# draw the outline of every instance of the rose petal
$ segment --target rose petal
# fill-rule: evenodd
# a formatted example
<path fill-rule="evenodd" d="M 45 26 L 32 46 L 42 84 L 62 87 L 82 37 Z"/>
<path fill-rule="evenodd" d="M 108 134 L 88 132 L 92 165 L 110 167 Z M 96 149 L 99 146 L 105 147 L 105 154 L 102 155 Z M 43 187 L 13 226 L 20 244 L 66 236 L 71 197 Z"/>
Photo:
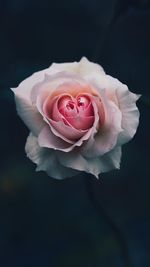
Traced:
<path fill-rule="evenodd" d="M 57 155 L 60 163 L 64 166 L 81 171 L 84 171 L 92 174 L 98 178 L 98 175 L 101 173 L 109 171 L 114 169 L 118 169 L 120 168 L 121 152 L 121 147 L 116 147 L 115 149 L 107 153 L 101 157 L 91 158 L 87 158 L 82 156 L 79 150 L 77 149 L 74 150 L 69 153 L 65 153 L 57 151 Z"/>
<path fill-rule="evenodd" d="M 75 142 L 76 141 L 82 137 L 82 136 L 86 134 L 88 130 L 79 130 L 72 127 L 64 124 L 62 121 L 56 122 L 52 120 L 50 120 L 50 126 L 54 134 L 65 140 L 68 139 L 68 142 L 70 139 L 70 142 L 73 141 Z M 55 132 L 54 130 L 55 128 Z M 54 127 L 51 127 L 52 126 Z"/>
<path fill-rule="evenodd" d="M 32 89 L 35 85 L 36 84 L 42 81 L 44 78 L 45 73 L 49 73 L 50 69 L 50 68 L 43 70 L 35 73 L 26 79 L 22 82 L 21 82 L 17 88 L 11 88 L 15 96 L 16 105 L 18 114 L 25 123 L 30 130 L 36 135 L 40 132 L 42 128 L 45 124 L 41 116 L 37 110 L 32 104 L 31 97 L 30 99 Z"/>
<path fill-rule="evenodd" d="M 74 169 L 81 171 L 91 172 L 90 171 L 90 167 L 89 169 L 88 161 L 82 156 L 78 150 L 79 149 L 74 149 L 74 150 L 68 153 L 64 153 L 64 152 L 57 151 L 57 156 L 61 165 Z"/>
<path fill-rule="evenodd" d="M 70 168 L 67 168 L 61 165 L 57 158 L 57 156 L 54 150 L 50 149 L 42 148 L 38 145 L 38 143 L 37 139 L 31 132 L 29 136 L 28 136 L 25 148 L 27 155 L 28 158 L 32 161 L 37 164 L 36 172 L 37 171 L 46 171 L 48 175 L 54 178 L 59 179 L 64 179 L 75 175 L 79 172 Z"/>
<path fill-rule="evenodd" d="M 102 155 L 113 149 L 117 142 L 117 139 L 119 134 L 122 130 L 121 125 L 122 115 L 120 111 L 116 105 L 113 102 L 109 101 L 107 105 L 107 116 L 105 119 L 105 123 L 102 128 L 101 127 L 95 136 L 92 135 L 88 141 L 82 149 L 82 154 L 87 157 L 90 158 Z"/>
<path fill-rule="evenodd" d="M 37 107 L 32 106 L 28 100 L 28 99 L 23 98 L 19 95 L 15 95 L 16 106 L 17 112 L 20 117 L 24 122 L 29 129 L 37 136 L 41 130 L 46 124 L 43 120 L 43 118 L 36 108 Z"/>
<path fill-rule="evenodd" d="M 88 117 L 81 117 L 80 115 L 76 117 L 67 117 L 66 120 L 75 128 L 79 130 L 86 130 L 92 127 L 94 120 L 94 116 Z"/>
<path fill-rule="evenodd" d="M 95 135 L 97 131 L 97 126 L 99 121 L 98 110 L 96 105 L 93 101 L 93 107 L 95 116 L 95 120 L 93 126 L 94 127 L 91 127 L 88 131 L 84 131 L 80 130 L 80 131 L 73 128 L 73 130 L 75 130 L 80 133 L 84 132 L 83 136 L 79 139 L 77 140 L 79 141 L 74 142 L 74 144 L 68 148 L 63 150 L 63 151 L 68 152 L 69 152 L 74 149 L 73 148 L 77 146 L 78 147 L 82 145 L 84 141 L 88 140 L 90 137 Z M 64 136 L 60 134 L 60 129 L 65 126 L 61 123 L 63 122 L 57 122 L 57 125 L 61 128 L 59 129 L 58 127 L 58 130 L 56 130 L 50 125 L 52 132 L 57 136 L 63 139 L 64 137 Z M 65 127 L 66 125 L 66 132 L 71 133 L 71 128 L 72 127 L 68 126 L 69 127 L 68 129 L 66 124 Z M 56 122 L 52 121 L 54 122 L 51 121 L 51 124 Z"/>
<path fill-rule="evenodd" d="M 103 101 L 102 98 L 102 96 L 101 98 L 99 97 L 94 97 L 93 103 L 94 101 L 95 103 L 96 104 L 98 108 L 99 122 L 99 127 L 101 128 L 105 122 L 106 118 L 106 114 L 104 114 L 108 112 L 105 112 L 105 107 L 104 109 L 105 104 L 103 104 L 107 101 Z"/>
<path fill-rule="evenodd" d="M 53 133 L 48 125 L 44 127 L 40 133 L 38 137 L 38 142 L 40 147 L 43 147 L 50 148 L 55 150 L 60 149 L 58 150 L 63 150 L 69 147 L 70 147 L 70 143 L 68 143 L 62 139 L 55 135 Z"/>
<path fill-rule="evenodd" d="M 21 99 L 22 99 L 29 102 L 31 105 L 31 100 L 30 98 L 32 89 L 35 85 L 36 84 L 40 82 L 44 79 L 45 73 L 47 73 L 49 69 L 50 68 L 46 69 L 41 71 L 39 71 L 33 74 L 29 77 L 25 79 L 25 80 L 21 82 L 17 88 L 12 88 L 13 93 L 14 91 L 15 96 L 18 96 L 20 100 Z"/>
<path fill-rule="evenodd" d="M 100 75 L 105 73 L 103 68 L 99 65 L 95 63 L 89 61 L 86 57 L 82 57 L 80 61 L 79 62 L 67 63 L 53 63 L 51 69 L 52 67 L 52 70 L 57 72 L 58 71 L 65 71 L 77 74 L 83 77 L 92 73 L 96 73 Z"/>
<path fill-rule="evenodd" d="M 93 116 L 93 106 L 91 102 L 90 101 L 92 100 L 91 96 L 87 94 L 83 94 L 84 97 L 84 95 L 90 99 L 89 102 L 90 103 L 85 110 L 80 109 L 78 113 L 75 109 L 75 111 L 71 109 L 71 111 L 66 109 L 66 101 L 71 101 L 71 100 L 75 102 L 76 98 L 73 98 L 71 95 L 67 94 L 62 94 L 51 99 L 51 96 L 47 97 L 43 105 L 43 115 L 46 115 L 50 122 L 56 130 L 60 132 L 61 135 L 68 139 L 72 140 L 76 140 L 80 138 L 85 132 L 82 131 L 78 132 L 75 130 L 86 130 L 93 126 L 92 125 L 94 121 L 94 116 L 85 117 L 87 116 L 87 115 L 92 113 Z M 60 124 L 54 122 L 60 122 L 61 120 L 61 127 L 59 126 Z M 67 125 L 71 127 L 71 131 L 70 133 L 70 129 L 65 125 Z M 75 117 L 71 117 L 71 115 L 73 116 Z M 65 130 L 65 134 L 64 136 L 64 132 Z M 78 94 L 77 99 L 79 96 Z M 39 104 L 38 102 L 37 105 Z M 74 136 L 75 133 L 75 138 Z"/>
<path fill-rule="evenodd" d="M 118 144 L 121 145 L 129 141 L 135 135 L 139 122 L 139 117 L 140 115 L 138 109 L 136 105 L 136 101 L 139 99 L 140 95 L 133 94 L 133 93 L 129 91 L 127 86 L 123 85 L 122 88 L 118 88 L 117 91 L 117 96 L 121 112 L 122 112 L 122 127 L 123 131 L 120 133 L 118 141 Z"/>
<path fill-rule="evenodd" d="M 49 96 L 48 96 L 43 104 L 43 115 L 47 117 L 47 119 L 51 119 L 57 121 L 63 121 L 63 117 L 58 108 L 58 103 L 60 98 L 64 96 L 62 94 L 60 97 L 56 97 L 52 98 Z M 71 96 L 69 95 L 67 95 L 70 100 Z"/>
<path fill-rule="evenodd" d="M 94 116 L 92 115 L 94 115 L 93 106 L 91 102 L 90 103 L 86 109 L 82 110 L 80 110 L 80 114 L 84 115 L 84 117 Z"/>
<path fill-rule="evenodd" d="M 86 84 L 85 82 L 80 76 L 73 74 L 65 72 L 59 72 L 57 73 L 52 75 L 48 75 L 46 74 L 41 82 L 37 83 L 36 84 L 32 89 L 31 94 L 31 100 L 33 104 L 36 104 L 37 100 L 37 96 L 38 98 L 42 97 L 42 104 L 45 99 L 45 98 L 51 94 L 52 96 L 53 97 L 61 94 L 64 93 L 77 89 L 77 85 L 78 87 L 78 91 L 80 91 L 82 85 L 83 88 Z M 70 85 L 76 85 L 75 88 L 72 88 L 72 86 L 70 90 Z"/>
<path fill-rule="evenodd" d="M 70 145 L 71 146 L 65 149 L 58 149 L 58 150 L 66 152 L 70 152 L 71 151 L 76 147 L 80 147 L 83 143 L 85 141 L 89 139 L 91 135 L 94 135 L 97 131 L 96 127 L 98 123 L 99 120 L 97 107 L 96 107 L 94 103 L 93 107 L 94 106 L 96 117 L 95 115 L 95 119 L 93 127 L 91 128 L 87 131 L 86 132 L 78 141 L 74 142 L 74 144 Z M 52 126 L 51 129 L 54 134 L 55 135 L 59 137 L 61 136 L 59 132 L 57 132 Z M 62 136 L 61 138 L 63 139 L 64 137 Z"/>
<path fill-rule="evenodd" d="M 109 100 L 113 101 L 118 107 L 120 110 L 122 114 L 122 122 L 121 126 L 123 131 L 119 134 L 118 139 L 118 145 L 121 145 L 127 142 L 133 137 L 136 132 L 139 122 L 139 113 L 138 109 L 136 105 L 136 101 L 139 99 L 140 95 L 132 94 L 134 93 L 130 92 L 127 86 L 119 81 L 119 80 L 108 75 L 102 75 L 100 76 L 96 74 L 92 74 L 84 78 L 100 92 L 102 91 L 102 88 L 105 88 L 106 96 Z"/>

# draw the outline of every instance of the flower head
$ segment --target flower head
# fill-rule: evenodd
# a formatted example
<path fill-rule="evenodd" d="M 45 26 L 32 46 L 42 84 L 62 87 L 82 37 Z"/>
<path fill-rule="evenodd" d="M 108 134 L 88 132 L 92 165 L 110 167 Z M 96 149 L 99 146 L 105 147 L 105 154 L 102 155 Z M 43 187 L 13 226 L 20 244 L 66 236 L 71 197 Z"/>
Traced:
<path fill-rule="evenodd" d="M 37 170 L 44 170 L 51 176 L 58 179 L 61 179 L 72 176 L 80 171 L 91 173 L 97 177 L 101 173 L 120 167 L 121 151 L 121 145 L 129 141 L 135 134 L 139 121 L 139 112 L 136 105 L 136 101 L 139 97 L 139 95 L 134 94 L 129 91 L 127 86 L 116 79 L 106 74 L 100 65 L 90 62 L 86 58 L 82 58 L 80 62 L 57 64 L 52 64 L 48 69 L 35 73 L 24 81 L 16 88 L 12 89 L 15 95 L 17 110 L 19 115 L 30 130 L 30 134 L 27 140 L 25 148 L 27 155 L 33 162 L 37 164 Z"/>

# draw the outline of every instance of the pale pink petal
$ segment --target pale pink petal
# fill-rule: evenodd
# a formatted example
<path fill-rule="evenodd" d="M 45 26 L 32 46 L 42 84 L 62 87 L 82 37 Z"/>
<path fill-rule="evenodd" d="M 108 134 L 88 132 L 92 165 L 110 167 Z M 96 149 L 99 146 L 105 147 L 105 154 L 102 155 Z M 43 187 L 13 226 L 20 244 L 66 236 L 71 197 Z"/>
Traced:
<path fill-rule="evenodd" d="M 57 156 L 61 165 L 63 165 L 63 166 L 78 170 L 79 171 L 81 171 L 90 172 L 89 168 L 88 161 L 83 157 L 77 147 L 76 149 L 75 149 L 68 153 L 60 152 L 62 151 L 57 151 Z"/>
<path fill-rule="evenodd" d="M 72 145 L 69 150 L 66 150 L 66 152 L 67 152 L 71 151 L 74 147 L 78 147 L 83 146 L 80 148 L 81 154 L 82 152 L 82 147 L 85 147 L 85 143 L 86 144 L 90 141 L 88 140 L 92 138 L 91 137 L 95 136 L 96 132 L 97 134 L 99 119 L 97 106 L 93 101 L 93 105 L 95 117 L 94 117 L 95 119 L 93 125 L 79 140 Z"/>
<path fill-rule="evenodd" d="M 14 91 L 15 96 L 18 96 L 20 100 L 21 99 L 22 99 L 29 102 L 30 105 L 31 103 L 31 98 L 30 100 L 31 92 L 32 88 L 38 83 L 42 81 L 44 78 L 46 72 L 47 74 L 48 70 L 49 69 L 44 69 L 46 70 L 39 71 L 33 74 L 29 77 L 25 79 L 25 80 L 21 82 L 17 88 L 12 88 L 13 93 Z"/>
<path fill-rule="evenodd" d="M 97 132 L 97 127 L 99 120 L 97 105 L 93 102 L 93 106 L 95 115 L 95 120 L 93 125 L 90 129 L 86 131 L 80 130 L 80 131 L 73 128 L 72 129 L 73 131 L 71 136 L 69 136 L 67 137 L 73 138 L 74 131 L 76 130 L 75 135 L 75 137 L 77 133 L 81 135 L 79 139 L 71 146 L 67 149 L 63 150 L 66 152 L 70 152 L 69 151 L 73 150 L 74 147 L 79 147 L 84 143 L 82 142 L 87 142 L 87 141 L 90 137 L 95 135 Z M 51 124 L 50 126 L 53 133 L 57 136 L 65 140 L 63 135 L 60 134 L 60 130 L 63 128 L 61 127 L 66 127 L 66 133 L 70 134 L 71 132 L 71 127 L 63 124 L 62 122 L 57 122 L 57 123 L 51 120 Z M 52 123 L 53 123 L 57 124 L 57 128 L 59 125 L 60 129 L 59 128 L 56 131 L 54 127 L 51 127 Z M 67 139 L 66 141 L 68 142 L 69 140 Z"/>
<path fill-rule="evenodd" d="M 61 95 L 63 96 L 59 98 L 57 102 L 55 102 L 53 110 L 54 110 L 54 114 L 52 111 L 52 116 L 54 120 L 59 120 L 64 121 L 65 118 L 65 123 L 67 120 L 67 124 L 71 124 L 73 128 L 79 129 L 86 130 L 91 127 L 94 121 L 94 114 L 93 107 L 91 101 L 92 96 L 87 94 L 81 94 L 83 95 L 78 95 L 75 97 L 73 97 L 69 95 Z M 59 115 L 58 113 L 58 108 L 60 113 Z"/>
<path fill-rule="evenodd" d="M 41 82 L 37 82 L 33 88 L 32 87 L 31 95 L 31 99 L 33 104 L 36 104 L 37 98 L 38 97 L 42 97 L 42 103 L 45 99 L 45 98 L 51 94 L 52 97 L 59 95 L 63 93 L 69 93 L 69 90 L 73 91 L 77 89 L 78 86 L 78 91 L 80 91 L 82 85 L 83 87 L 87 84 L 86 83 L 83 78 L 77 75 L 65 72 L 59 72 L 53 75 L 48 75 L 46 74 Z M 70 87 L 70 85 L 76 85 L 75 88 Z"/>
<path fill-rule="evenodd" d="M 94 116 L 88 117 L 81 117 L 80 115 L 76 117 L 66 117 L 66 120 L 75 128 L 81 130 L 86 130 L 92 127 L 92 126 L 94 122 Z"/>
<path fill-rule="evenodd" d="M 129 141 L 135 135 L 139 122 L 139 115 L 140 117 L 139 111 L 136 105 L 136 101 L 139 99 L 140 95 L 133 94 L 133 93 L 129 91 L 127 86 L 123 85 L 122 88 L 118 88 L 117 92 L 117 96 L 119 104 L 120 109 L 122 113 L 122 127 L 123 131 L 120 133 L 118 141 L 118 144 L 121 145 Z"/>
<path fill-rule="evenodd" d="M 53 133 L 48 125 L 44 127 L 40 133 L 38 137 L 38 142 L 41 147 L 45 147 L 54 149 L 65 150 L 65 149 L 70 147 L 70 143 L 68 143 L 62 139 L 55 135 Z"/>
<path fill-rule="evenodd" d="M 21 97 L 22 96 L 16 95 L 15 96 L 17 112 L 20 117 L 24 122 L 29 129 L 37 136 L 41 130 L 46 124 L 47 123 L 43 121 L 43 117 L 41 115 L 38 111 L 36 107 L 32 106 L 28 100 Z"/>
<path fill-rule="evenodd" d="M 106 97 L 113 101 L 118 107 L 120 110 L 122 114 L 122 121 L 121 126 L 123 131 L 119 134 L 118 144 L 121 145 L 127 142 L 133 137 L 136 132 L 139 122 L 139 113 L 138 109 L 136 105 L 136 101 L 138 100 L 140 96 L 132 93 L 133 92 L 130 92 L 127 86 L 119 81 L 119 80 L 108 75 L 104 75 L 103 77 L 99 77 L 99 86 L 106 88 Z"/>
<path fill-rule="evenodd" d="M 95 63 L 94 63 L 90 61 L 85 57 L 82 57 L 79 63 L 79 69 L 78 73 L 82 76 L 84 76 L 88 75 L 92 73 L 97 73 L 99 75 L 104 75 L 105 73 L 104 69 L 99 64 Z"/>
<path fill-rule="evenodd" d="M 87 108 L 82 111 L 83 110 L 80 110 L 80 114 L 84 115 L 86 117 L 93 116 L 94 115 L 93 106 L 91 102 L 90 103 Z"/>
<path fill-rule="evenodd" d="M 81 145 L 89 139 L 91 135 L 94 135 L 97 131 L 97 127 L 96 127 L 98 123 L 99 120 L 97 107 L 94 103 L 93 105 L 95 110 L 95 114 L 96 114 L 94 123 L 93 127 L 92 127 L 87 131 L 85 131 L 84 135 L 77 141 L 72 144 L 69 148 L 63 149 L 59 149 L 57 150 L 61 150 L 65 152 L 69 152 L 73 150 L 76 147 L 81 147 Z M 57 131 L 50 125 L 51 129 L 54 134 L 55 135 L 65 140 L 63 135 L 62 137 L 61 134 Z M 70 130 L 68 127 L 68 132 L 70 132 Z M 59 123 L 61 127 L 61 122 L 59 122 Z M 66 141 L 69 142 L 68 138 Z"/>
<path fill-rule="evenodd" d="M 27 157 L 37 165 L 36 171 L 46 171 L 48 175 L 54 178 L 59 179 L 64 179 L 68 177 L 74 176 L 79 172 L 70 168 L 67 168 L 61 165 L 57 158 L 57 155 L 55 151 L 51 149 L 47 149 L 39 146 L 37 138 L 36 138 L 31 132 L 29 136 L 28 136 L 25 148 L 27 155 Z"/>
<path fill-rule="evenodd" d="M 50 118 L 56 121 L 63 121 L 62 117 L 63 118 L 73 117 L 77 117 L 77 115 L 80 115 L 82 117 L 90 117 L 94 115 L 93 108 L 90 98 L 92 97 L 87 94 L 86 95 L 88 96 L 89 100 L 89 104 L 84 110 L 83 108 L 78 106 L 76 102 L 77 102 L 77 98 L 73 98 L 72 95 L 68 94 L 62 94 L 53 98 L 52 99 L 51 95 L 47 97 L 43 104 L 42 112 L 39 106 L 39 110 L 43 113 L 42 114 L 47 116 L 47 118 Z M 67 106 L 70 104 L 70 102 L 73 107 L 69 109 Z M 37 106 L 42 105 L 39 103 L 37 103 Z"/>
<path fill-rule="evenodd" d="M 68 72 L 68 73 L 77 75 L 81 77 L 82 77 L 91 73 L 103 74 L 105 73 L 102 67 L 98 64 L 94 63 L 90 61 L 85 57 L 82 57 L 80 61 L 79 62 L 59 63 L 54 63 L 49 67 L 41 71 L 39 71 L 33 74 L 29 77 L 24 80 L 24 81 L 20 83 L 18 93 L 25 97 L 24 94 L 24 90 L 26 90 L 26 97 L 30 98 L 31 89 L 35 86 L 34 85 L 42 81 L 43 80 L 45 75 L 55 76 L 58 72 Z M 18 88 L 14 88 L 13 91 L 14 89 L 16 90 Z"/>
<path fill-rule="evenodd" d="M 67 63 L 53 63 L 51 69 L 52 67 L 52 70 L 57 72 L 60 71 L 66 71 L 68 72 L 77 74 L 83 77 L 86 75 L 89 75 L 91 73 L 98 73 L 96 74 L 100 75 L 105 73 L 102 67 L 99 65 L 90 61 L 85 57 L 82 57 L 80 61 L 79 62 Z"/>
<path fill-rule="evenodd" d="M 112 101 L 117 105 L 120 110 L 122 114 L 122 122 L 121 126 L 123 131 L 119 134 L 118 139 L 118 145 L 121 145 L 127 142 L 133 137 L 136 132 L 139 122 L 139 113 L 138 109 L 136 105 L 136 101 L 139 99 L 140 95 L 133 94 L 133 93 L 129 91 L 127 86 L 119 81 L 119 80 L 108 75 L 98 76 L 100 75 L 95 74 L 92 75 L 87 77 L 83 77 L 90 82 L 91 86 L 93 85 L 100 93 L 105 89 L 106 95 L 107 98 Z"/>
<path fill-rule="evenodd" d="M 15 96 L 16 105 L 18 114 L 25 123 L 30 130 L 36 135 L 41 131 L 41 129 L 45 124 L 45 122 L 43 121 L 41 116 L 36 108 L 32 104 L 31 98 L 31 93 L 32 89 L 35 85 L 36 84 L 40 82 L 44 79 L 45 73 L 49 73 L 49 70 L 50 68 L 43 70 L 35 73 L 26 79 L 22 82 L 21 82 L 17 88 L 11 88 Z"/>
<path fill-rule="evenodd" d="M 108 99 L 112 101 L 116 104 L 118 104 L 116 93 L 116 89 L 121 86 L 122 86 L 122 83 L 118 80 L 117 79 L 105 74 L 100 76 L 101 75 L 97 75 L 97 73 L 92 73 L 94 74 L 90 74 L 87 76 L 83 78 L 91 85 L 92 88 L 92 85 L 95 89 L 96 88 L 100 95 L 103 90 L 105 90 L 105 94 Z"/>
<path fill-rule="evenodd" d="M 88 130 L 79 130 L 72 127 L 64 124 L 62 121 L 56 122 L 52 120 L 50 120 L 50 126 L 54 126 L 52 127 L 51 128 L 54 134 L 65 140 L 69 139 L 67 140 L 70 141 L 68 140 L 73 141 L 74 141 L 74 142 L 81 138 L 82 136 L 86 134 Z M 55 128 L 55 133 L 54 131 Z"/>
<path fill-rule="evenodd" d="M 101 173 L 110 171 L 114 169 L 120 169 L 121 155 L 122 155 L 121 148 L 120 146 L 116 146 L 115 148 L 107 153 L 100 157 L 97 158 L 99 158 L 99 162 L 101 170 Z"/>
<path fill-rule="evenodd" d="M 56 121 L 62 121 L 63 116 L 62 115 L 59 111 L 58 106 L 59 97 L 55 97 L 54 99 L 51 99 L 51 97 L 47 97 L 47 98 L 44 103 L 43 106 L 43 112 L 45 116 L 49 119 L 52 119 Z"/>
<path fill-rule="evenodd" d="M 71 153 L 66 153 L 57 151 L 57 155 L 60 163 L 64 166 L 81 171 L 84 171 L 92 174 L 98 178 L 98 175 L 104 172 L 106 172 L 115 169 L 119 169 L 120 167 L 121 153 L 121 147 L 116 147 L 116 148 L 112 150 L 104 155 L 100 157 L 91 158 L 87 158 L 83 156 L 77 148 L 70 152 Z"/>
<path fill-rule="evenodd" d="M 15 96 L 20 97 L 18 98 L 26 101 L 30 103 L 28 104 L 32 104 L 31 97 L 31 92 L 36 84 L 42 83 L 44 79 L 45 81 L 45 76 L 47 75 L 51 75 L 51 76 L 56 73 L 54 72 L 56 71 L 52 70 L 51 65 L 50 67 L 38 72 L 34 73 L 30 76 L 21 82 L 18 87 L 10 89 L 14 92 Z"/>
<path fill-rule="evenodd" d="M 104 114 L 108 112 L 105 112 L 105 102 L 107 101 L 103 101 L 103 97 L 99 96 L 94 96 L 92 100 L 91 98 L 92 106 L 93 108 L 93 104 L 94 102 L 98 110 L 98 114 L 97 114 L 99 117 L 99 127 L 100 129 L 103 125 L 105 121 L 106 114 Z"/>
<path fill-rule="evenodd" d="M 92 135 L 86 144 L 81 148 L 82 150 L 82 154 L 87 157 L 90 158 L 102 155 L 114 148 L 117 142 L 118 136 L 119 134 L 122 130 L 121 125 L 122 115 L 120 111 L 116 105 L 112 102 L 110 100 L 107 104 L 107 112 L 104 125 L 100 128 L 96 135 Z"/>
<path fill-rule="evenodd" d="M 98 94 L 96 90 L 92 89 L 89 85 L 90 84 L 87 84 L 83 78 L 77 75 L 73 74 L 72 75 L 68 73 L 57 73 L 58 79 L 60 75 L 64 75 L 62 76 L 66 77 L 66 80 L 62 81 L 58 87 L 53 91 L 51 93 L 51 97 L 60 96 L 60 95 L 69 94 L 73 96 L 71 97 L 75 97 L 79 94 L 85 94 L 83 93 L 90 94 Z"/>
<path fill-rule="evenodd" d="M 44 103 L 43 104 L 43 115 L 50 119 L 57 121 L 63 121 L 64 117 L 63 110 L 64 106 L 63 105 L 67 104 L 65 103 L 72 99 L 72 97 L 71 95 L 63 94 L 62 95 L 51 98 L 51 96 L 47 97 Z M 64 99 L 64 101 L 61 100 Z M 62 102 L 64 103 L 61 103 Z"/>
<path fill-rule="evenodd" d="M 94 115 L 93 108 L 93 106 L 91 102 L 91 96 L 83 94 L 82 93 L 82 98 L 88 97 L 88 103 L 89 103 L 86 108 L 86 105 L 84 110 L 82 106 L 77 107 L 79 106 L 78 102 L 79 96 L 76 97 L 78 98 L 73 98 L 71 95 L 67 94 L 62 94 L 51 99 L 51 96 L 47 97 L 43 105 L 43 116 L 46 116 L 49 120 L 56 130 L 58 130 L 57 124 L 55 122 L 63 122 L 59 128 L 61 134 L 67 138 L 70 139 L 67 135 L 71 136 L 71 141 L 73 139 L 79 139 L 76 135 L 77 130 L 86 130 L 92 127 L 92 125 L 94 121 L 94 116 L 85 117 L 88 113 Z M 72 127 L 71 132 L 72 133 L 68 133 L 69 129 L 69 128 L 65 126 L 65 124 Z M 85 133 L 80 131 L 80 137 Z M 65 127 L 66 134 L 64 135 L 64 129 Z M 71 109 L 70 107 L 69 109 L 68 105 L 72 105 Z M 75 138 L 74 137 L 74 133 L 72 132 L 75 132 Z M 38 105 L 40 103 L 37 103 L 37 107 Z M 64 122 L 64 127 L 63 125 Z"/>

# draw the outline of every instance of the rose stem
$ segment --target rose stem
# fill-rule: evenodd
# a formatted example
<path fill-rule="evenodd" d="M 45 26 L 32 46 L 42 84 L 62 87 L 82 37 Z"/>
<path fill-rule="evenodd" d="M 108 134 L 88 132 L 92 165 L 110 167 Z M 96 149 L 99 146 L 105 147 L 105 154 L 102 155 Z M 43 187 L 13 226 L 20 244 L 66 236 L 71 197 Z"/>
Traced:
<path fill-rule="evenodd" d="M 130 259 L 128 247 L 121 231 L 114 221 L 113 221 L 107 213 L 106 211 L 100 203 L 96 198 L 95 194 L 94 193 L 93 180 L 93 176 L 91 175 L 89 175 L 89 178 L 85 177 L 86 181 L 87 188 L 89 196 L 93 205 L 93 206 L 99 214 L 100 216 L 104 215 L 103 216 L 106 220 L 109 226 L 110 226 L 116 237 L 117 242 L 121 245 L 122 249 L 122 257 L 124 260 L 124 266 L 128 267 L 132 267 L 131 259 Z M 96 180 L 97 184 L 98 182 L 100 181 Z"/>

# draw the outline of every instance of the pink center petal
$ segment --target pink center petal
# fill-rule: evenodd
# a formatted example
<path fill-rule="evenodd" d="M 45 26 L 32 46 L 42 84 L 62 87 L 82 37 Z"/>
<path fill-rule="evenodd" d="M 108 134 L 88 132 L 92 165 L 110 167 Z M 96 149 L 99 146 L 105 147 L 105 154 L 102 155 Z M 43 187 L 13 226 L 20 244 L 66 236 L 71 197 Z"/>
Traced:
<path fill-rule="evenodd" d="M 86 130 L 92 127 L 94 120 L 94 116 L 88 117 L 84 117 L 78 116 L 76 117 L 68 117 L 67 120 L 71 125 L 73 125 L 74 128 L 79 129 Z"/>
<path fill-rule="evenodd" d="M 42 108 L 45 118 L 45 120 L 57 130 L 61 134 L 65 136 L 71 140 L 76 140 L 81 137 L 86 133 L 83 131 L 88 131 L 94 125 L 95 119 L 95 110 L 93 105 L 97 104 L 96 105 L 98 110 L 99 118 L 97 126 L 98 128 L 101 127 L 104 122 L 105 117 L 103 105 L 99 96 L 95 94 L 94 95 L 92 90 L 90 94 L 90 87 L 87 87 L 87 93 L 84 86 L 83 88 L 78 85 L 70 86 L 68 85 L 63 86 L 58 89 L 60 94 L 57 94 L 57 89 L 54 95 L 50 94 L 45 100 Z M 67 130 L 72 132 L 71 136 L 67 134 Z M 78 134 L 73 131 L 79 131 Z M 65 86 L 67 90 L 65 91 Z"/>
<path fill-rule="evenodd" d="M 90 97 L 86 95 L 82 94 L 83 95 L 78 95 L 76 98 L 67 96 L 63 96 L 59 99 L 58 104 L 58 108 L 59 112 L 64 118 L 64 122 L 66 125 L 66 121 L 74 127 L 74 128 L 79 129 L 85 130 L 91 128 L 94 121 L 94 112 Z"/>

